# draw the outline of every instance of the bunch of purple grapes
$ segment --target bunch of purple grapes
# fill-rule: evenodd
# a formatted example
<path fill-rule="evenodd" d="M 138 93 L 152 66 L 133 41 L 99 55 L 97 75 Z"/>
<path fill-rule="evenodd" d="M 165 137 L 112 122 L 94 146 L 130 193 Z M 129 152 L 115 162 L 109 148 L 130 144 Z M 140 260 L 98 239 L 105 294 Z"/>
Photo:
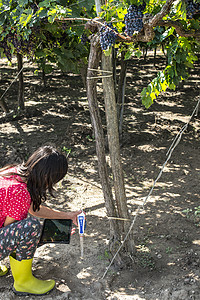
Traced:
<path fill-rule="evenodd" d="M 14 51 L 19 54 L 24 54 L 28 56 L 33 55 L 33 51 L 35 43 L 34 33 L 29 36 L 29 39 L 24 39 L 19 35 L 15 33 L 14 34 L 12 39 L 12 43 L 14 47 Z"/>
<path fill-rule="evenodd" d="M 125 32 L 129 37 L 133 36 L 134 32 L 139 32 L 142 30 L 143 26 L 143 14 L 144 6 L 140 5 L 141 6 L 131 5 L 130 5 L 128 9 L 128 11 L 124 18 L 125 28 Z"/>
<path fill-rule="evenodd" d="M 12 59 L 12 52 L 11 50 L 13 46 L 14 49 L 14 53 L 23 54 L 27 55 L 29 57 L 33 55 L 35 47 L 35 36 L 30 34 L 29 39 L 23 39 L 20 35 L 15 32 L 10 32 L 10 33 L 6 35 L 2 41 L 0 43 L 0 48 L 3 48 L 3 52 L 4 54 L 10 62 Z"/>
<path fill-rule="evenodd" d="M 33 9 L 33 13 L 35 14 L 36 13 L 38 9 L 38 5 L 35 3 L 34 3 L 29 6 Z"/>
<path fill-rule="evenodd" d="M 187 18 L 190 19 L 194 18 L 195 15 L 200 13 L 200 4 L 198 3 L 193 2 L 193 0 L 186 0 L 186 6 Z"/>
<path fill-rule="evenodd" d="M 23 44 L 23 40 L 15 33 L 12 40 L 12 43 L 14 47 L 16 52 L 18 53 L 22 53 Z"/>
<path fill-rule="evenodd" d="M 118 35 L 118 32 L 116 27 L 114 27 L 112 23 L 106 23 L 104 27 L 103 25 L 100 30 L 100 43 L 102 50 L 106 50 L 110 47 L 115 44 L 116 39 Z"/>
<path fill-rule="evenodd" d="M 81 42 L 84 46 L 88 41 L 89 43 L 89 40 L 86 34 L 84 32 L 81 36 Z"/>
<path fill-rule="evenodd" d="M 4 38 L 4 40 L 0 42 L 0 48 L 3 48 L 3 52 L 5 56 L 6 56 L 9 61 L 13 60 L 12 59 L 11 49 L 8 45 L 6 40 Z"/>
<path fill-rule="evenodd" d="M 24 53 L 28 56 L 26 57 L 31 57 L 33 56 L 35 51 L 36 41 L 35 36 L 31 34 L 32 35 L 30 35 L 28 40 L 24 40 L 23 43 L 23 53 Z"/>

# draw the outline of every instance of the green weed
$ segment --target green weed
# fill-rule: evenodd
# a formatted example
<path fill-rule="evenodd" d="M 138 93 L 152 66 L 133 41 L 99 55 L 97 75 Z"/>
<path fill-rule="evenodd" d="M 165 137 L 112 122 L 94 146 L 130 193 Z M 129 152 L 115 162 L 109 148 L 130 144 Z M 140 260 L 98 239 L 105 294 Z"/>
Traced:
<path fill-rule="evenodd" d="M 66 153 L 68 156 L 71 152 L 71 149 L 69 149 L 64 146 L 63 145 L 62 151 Z"/>
<path fill-rule="evenodd" d="M 173 250 L 173 248 L 171 247 L 167 247 L 166 249 L 166 253 L 169 254 L 171 254 Z"/>
<path fill-rule="evenodd" d="M 200 206 L 196 207 L 194 209 L 188 208 L 182 211 L 188 219 L 193 220 L 191 221 L 195 221 L 194 222 L 198 227 L 200 224 Z"/>
<path fill-rule="evenodd" d="M 108 249 L 105 249 L 103 254 L 98 256 L 99 261 L 100 260 L 102 260 L 106 261 L 111 259 L 111 255 Z"/>
<path fill-rule="evenodd" d="M 137 252 L 136 257 L 136 261 L 138 261 L 139 265 L 144 268 L 149 268 L 151 270 L 155 269 L 155 263 L 153 258 L 150 252 L 149 248 L 148 248 L 143 245 L 139 245 L 138 248 L 139 251 Z"/>

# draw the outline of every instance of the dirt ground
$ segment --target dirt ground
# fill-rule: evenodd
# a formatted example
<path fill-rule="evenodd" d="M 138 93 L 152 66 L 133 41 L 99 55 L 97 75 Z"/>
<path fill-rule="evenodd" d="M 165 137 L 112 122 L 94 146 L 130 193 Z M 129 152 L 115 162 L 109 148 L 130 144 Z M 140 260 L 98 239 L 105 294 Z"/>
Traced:
<path fill-rule="evenodd" d="M 87 225 L 84 238 L 84 257 L 80 259 L 80 247 L 78 231 L 72 236 L 70 245 L 45 244 L 37 249 L 33 265 L 33 272 L 36 277 L 46 279 L 51 278 L 56 281 L 56 287 L 51 293 L 39 298 L 47 300 L 81 299 L 136 300 L 179 300 L 200 299 L 200 177 L 200 125 L 199 121 L 200 113 L 193 117 L 179 144 L 174 151 L 161 177 L 158 181 L 149 200 L 140 213 L 133 228 L 137 252 L 135 256 L 131 256 L 129 265 L 121 269 L 117 269 L 112 265 L 103 279 L 111 258 L 108 251 L 109 225 L 99 179 L 96 153 L 85 89 L 80 76 L 71 74 L 62 74 L 57 71 L 47 76 L 47 88 L 43 87 L 40 72 L 36 75 L 37 66 L 24 63 L 24 72 L 26 111 L 23 115 L 12 114 L 7 116 L 0 110 L 0 166 L 15 161 L 20 162 L 25 159 L 39 146 L 49 143 L 57 146 L 65 153 L 69 153 L 69 172 L 65 179 L 56 187 L 56 199 L 49 198 L 47 205 L 58 209 L 73 210 L 84 208 L 87 213 Z M 175 91 L 168 91 L 159 97 L 152 107 L 147 110 L 141 104 L 140 93 L 157 71 L 164 66 L 164 58 L 158 57 L 154 67 L 152 57 L 148 56 L 147 61 L 134 59 L 128 63 L 127 84 L 121 152 L 129 211 L 133 219 L 137 207 L 143 203 L 160 171 L 167 157 L 166 153 L 180 129 L 188 122 L 198 100 L 200 81 L 200 69 L 197 63 L 188 81 Z M 4 92 L 16 75 L 16 65 L 8 66 L 5 60 L 0 60 L 0 95 Z M 10 271 L 5 277 L 0 278 L 0 300 L 23 299 L 12 293 L 13 278 Z M 14 82 L 4 98 L 11 110 L 17 107 L 17 83 Z M 102 87 L 99 79 L 98 94 L 103 121 L 104 113 Z M 8 257 L 1 262 L 9 266 Z M 35 295 L 27 299 L 39 299 Z"/>

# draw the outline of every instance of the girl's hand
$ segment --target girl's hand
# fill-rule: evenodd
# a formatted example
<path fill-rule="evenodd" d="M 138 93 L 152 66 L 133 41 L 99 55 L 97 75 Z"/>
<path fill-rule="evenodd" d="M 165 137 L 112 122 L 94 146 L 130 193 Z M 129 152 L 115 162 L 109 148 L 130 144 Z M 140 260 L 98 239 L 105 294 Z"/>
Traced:
<path fill-rule="evenodd" d="M 70 214 L 69 218 L 71 219 L 76 226 L 78 226 L 77 217 L 82 211 L 83 210 L 79 210 L 79 211 L 70 212 L 69 214 Z"/>

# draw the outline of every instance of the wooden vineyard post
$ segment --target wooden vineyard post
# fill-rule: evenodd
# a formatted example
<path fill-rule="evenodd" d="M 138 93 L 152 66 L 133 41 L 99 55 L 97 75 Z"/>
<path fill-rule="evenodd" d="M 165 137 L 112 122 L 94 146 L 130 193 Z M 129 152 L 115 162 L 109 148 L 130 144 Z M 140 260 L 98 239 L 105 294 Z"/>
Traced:
<path fill-rule="evenodd" d="M 97 81 L 96 76 L 97 78 L 97 72 L 93 71 L 94 69 L 98 69 L 100 59 L 101 55 L 101 50 L 99 46 L 99 42 L 95 35 L 91 40 L 90 53 L 89 58 L 87 78 L 87 95 L 90 113 L 95 136 L 96 146 L 96 151 L 98 159 L 98 163 L 99 173 L 100 178 L 104 196 L 105 204 L 108 216 L 116 217 L 116 212 L 112 192 L 111 187 L 109 181 L 108 171 L 107 167 L 105 151 L 105 146 L 103 130 L 101 120 L 100 113 L 97 100 L 97 91 L 96 87 Z M 111 244 L 116 241 L 120 241 L 119 230 L 117 222 L 115 219 L 110 219 L 110 242 Z M 118 261 L 119 263 L 119 256 Z"/>
<path fill-rule="evenodd" d="M 116 100 L 115 97 L 114 82 L 112 74 L 112 55 L 105 56 L 103 52 L 102 57 L 102 70 L 105 70 L 107 72 L 101 72 L 106 76 L 102 78 L 103 84 L 104 96 L 106 115 L 107 129 L 109 149 L 113 176 L 114 184 L 115 196 L 117 207 L 118 217 L 123 219 L 130 220 L 128 211 L 125 191 L 123 171 L 122 169 L 120 151 L 119 137 Z M 127 240 L 126 246 L 129 252 L 134 253 L 134 244 L 133 239 L 131 233 Z M 130 221 L 120 221 L 122 225 L 122 234 L 123 238 L 124 238 L 130 226 Z M 107 77 L 108 72 L 110 72 L 111 76 Z"/>
<path fill-rule="evenodd" d="M 124 238 L 126 233 L 128 230 L 130 225 L 130 221 L 122 222 L 123 226 L 119 226 L 119 222 L 115 217 L 121 217 L 129 220 L 124 184 L 124 180 L 119 149 L 119 137 L 116 102 L 114 87 L 114 81 L 112 76 L 107 76 L 108 74 L 112 74 L 112 55 L 107 58 L 102 53 L 99 43 L 99 37 L 96 35 L 91 38 L 91 42 L 87 78 L 87 94 L 91 118 L 92 123 L 95 135 L 96 145 L 96 150 L 98 159 L 99 173 L 104 196 L 105 204 L 108 216 L 114 217 L 110 219 L 110 250 L 113 255 L 121 243 L 121 238 Z M 104 136 L 97 99 L 97 92 L 96 88 L 97 80 L 97 72 L 93 71 L 98 69 L 100 58 L 102 59 L 102 69 L 106 71 L 106 76 L 103 80 L 103 84 L 106 112 L 107 127 L 110 155 L 112 168 L 112 172 L 114 176 L 114 182 L 115 196 L 117 204 L 117 208 L 116 208 L 112 193 L 111 186 L 109 182 L 108 171 L 106 162 Z M 133 253 L 134 249 L 132 235 L 130 234 L 127 240 L 126 245 L 129 252 Z M 97 17 L 101 10 L 102 0 L 95 0 L 97 12 Z M 116 257 L 116 261 L 119 265 L 122 264 L 120 253 Z"/>

